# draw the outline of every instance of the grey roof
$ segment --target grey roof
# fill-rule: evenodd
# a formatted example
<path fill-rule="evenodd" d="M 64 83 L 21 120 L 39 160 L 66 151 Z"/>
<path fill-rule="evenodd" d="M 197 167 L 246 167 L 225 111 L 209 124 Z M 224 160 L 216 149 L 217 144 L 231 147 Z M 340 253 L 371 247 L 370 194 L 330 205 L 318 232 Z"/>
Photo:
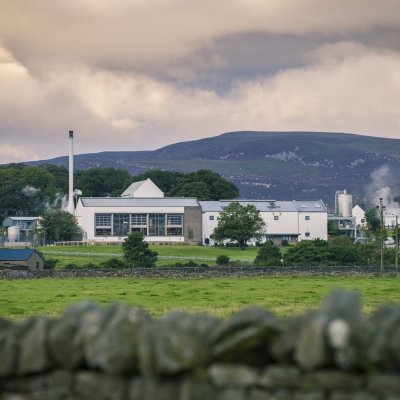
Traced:
<path fill-rule="evenodd" d="M 80 200 L 84 208 L 85 207 L 198 207 L 199 204 L 196 198 L 176 198 L 172 197 L 162 198 L 135 198 L 107 197 L 101 198 L 81 197 Z"/>
<path fill-rule="evenodd" d="M 221 212 L 230 202 L 237 201 L 242 205 L 246 205 L 250 204 L 255 206 L 260 212 L 272 212 L 276 211 L 295 212 L 326 212 L 326 207 L 322 200 L 310 201 L 285 201 L 263 200 L 222 200 L 220 201 L 201 201 L 199 202 L 203 212 Z"/>
<path fill-rule="evenodd" d="M 16 216 L 12 216 L 10 217 L 6 217 L 12 220 L 21 221 L 32 221 L 37 220 L 41 217 L 22 217 Z"/>

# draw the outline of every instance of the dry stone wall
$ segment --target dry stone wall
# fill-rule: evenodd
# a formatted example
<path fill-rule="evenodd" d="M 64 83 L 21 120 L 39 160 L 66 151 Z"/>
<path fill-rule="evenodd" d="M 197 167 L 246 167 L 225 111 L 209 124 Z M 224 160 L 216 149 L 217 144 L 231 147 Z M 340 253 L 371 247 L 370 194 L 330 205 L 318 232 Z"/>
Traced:
<path fill-rule="evenodd" d="M 219 319 L 206 315 L 174 311 L 159 319 L 153 319 L 142 309 L 122 304 L 115 304 L 102 308 L 93 303 L 86 302 L 70 306 L 59 319 L 33 318 L 17 323 L 0 318 L 0 400 L 58 399 L 137 400 L 382 400 L 400 399 L 400 306 L 387 306 L 379 309 L 367 320 L 361 315 L 360 298 L 357 293 L 338 290 L 332 293 L 317 311 L 281 319 L 263 309 L 255 308 L 243 309 L 228 319 Z"/>

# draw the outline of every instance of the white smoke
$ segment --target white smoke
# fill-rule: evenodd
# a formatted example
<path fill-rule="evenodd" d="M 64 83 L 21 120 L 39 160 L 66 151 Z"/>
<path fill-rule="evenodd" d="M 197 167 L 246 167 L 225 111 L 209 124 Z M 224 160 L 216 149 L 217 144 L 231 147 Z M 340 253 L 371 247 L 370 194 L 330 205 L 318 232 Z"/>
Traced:
<path fill-rule="evenodd" d="M 40 189 L 34 187 L 29 185 L 26 185 L 25 187 L 21 189 L 21 192 L 25 195 L 30 197 L 33 196 L 39 192 L 40 192 Z"/>
<path fill-rule="evenodd" d="M 65 211 L 67 211 L 68 201 L 68 196 L 64 194 L 57 193 L 56 196 L 55 200 L 50 204 L 48 201 L 46 201 L 45 206 L 46 211 L 54 209 L 61 209 Z"/>
<path fill-rule="evenodd" d="M 394 225 L 395 215 L 400 216 L 400 207 L 398 203 L 394 201 L 395 194 L 393 192 L 393 186 L 394 182 L 393 175 L 388 165 L 382 165 L 381 167 L 375 170 L 370 174 L 372 181 L 367 188 L 367 193 L 371 202 L 375 205 L 380 205 L 380 198 L 385 208 L 385 225 Z"/>

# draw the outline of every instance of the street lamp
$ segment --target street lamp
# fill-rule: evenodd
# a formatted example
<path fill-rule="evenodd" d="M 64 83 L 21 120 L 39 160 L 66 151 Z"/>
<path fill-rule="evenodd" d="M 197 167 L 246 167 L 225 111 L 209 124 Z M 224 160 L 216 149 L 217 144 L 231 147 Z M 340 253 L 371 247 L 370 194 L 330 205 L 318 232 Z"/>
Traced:
<path fill-rule="evenodd" d="M 381 240 L 380 247 L 381 252 L 380 267 L 380 272 L 383 273 L 384 271 L 383 254 L 384 256 L 384 209 L 386 208 L 383 204 L 383 199 L 379 197 L 379 205 L 376 206 L 379 212 L 381 221 L 381 235 L 380 242 Z"/>

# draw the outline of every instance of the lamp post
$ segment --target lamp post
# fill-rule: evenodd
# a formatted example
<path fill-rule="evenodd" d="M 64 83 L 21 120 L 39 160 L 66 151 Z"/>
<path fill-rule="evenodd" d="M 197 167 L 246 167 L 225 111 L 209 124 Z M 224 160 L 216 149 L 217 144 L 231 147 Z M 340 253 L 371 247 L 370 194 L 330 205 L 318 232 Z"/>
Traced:
<path fill-rule="evenodd" d="M 384 211 L 385 207 L 383 204 L 383 199 L 379 197 L 379 205 L 376 206 L 379 212 L 381 221 L 381 227 L 380 248 L 381 252 L 380 263 L 380 272 L 383 273 L 384 271 L 384 265 L 383 261 L 384 249 Z"/>

